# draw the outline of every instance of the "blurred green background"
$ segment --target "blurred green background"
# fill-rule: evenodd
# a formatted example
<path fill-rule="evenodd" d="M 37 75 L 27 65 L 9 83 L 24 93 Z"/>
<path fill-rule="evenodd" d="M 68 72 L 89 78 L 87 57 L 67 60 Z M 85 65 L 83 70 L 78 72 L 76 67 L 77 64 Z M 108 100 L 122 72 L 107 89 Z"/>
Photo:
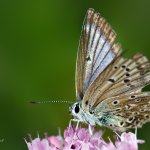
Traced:
<path fill-rule="evenodd" d="M 0 140 L 4 138 L 4 142 L 0 142 L 0 149 L 7 150 L 26 150 L 27 147 L 23 139 L 28 133 L 32 133 L 33 139 L 38 131 L 42 137 L 45 131 L 51 134 L 58 134 L 57 127 L 61 128 L 62 131 L 68 124 L 70 117 L 68 113 L 68 104 L 30 105 L 29 100 L 55 100 L 59 99 L 75 101 L 75 85 L 74 80 L 76 55 L 78 47 L 78 43 L 80 35 L 82 23 L 86 12 L 88 8 L 93 8 L 104 16 L 118 34 L 118 40 L 122 45 L 123 49 L 128 49 L 127 57 L 138 51 L 143 52 L 150 60 L 150 0 L 145 0 L 141 1 L 133 0 L 119 1 L 121 0 L 97 0 L 93 1 L 87 0 L 32 0 L 21 1 L 17 0 L 1 0 L 0 3 Z M 148 150 L 150 146 L 150 135 L 149 137 L 150 127 L 147 123 L 143 128 L 138 130 L 138 138 L 146 140 L 146 143 L 140 148 Z"/>

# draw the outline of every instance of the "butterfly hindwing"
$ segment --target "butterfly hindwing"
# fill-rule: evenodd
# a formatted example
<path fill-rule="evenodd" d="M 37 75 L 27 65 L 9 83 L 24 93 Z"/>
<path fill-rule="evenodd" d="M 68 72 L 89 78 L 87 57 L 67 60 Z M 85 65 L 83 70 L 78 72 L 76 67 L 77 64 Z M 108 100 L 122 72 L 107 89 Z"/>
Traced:
<path fill-rule="evenodd" d="M 88 99 L 88 103 L 90 106 L 91 107 L 95 106 L 102 101 L 108 98 L 109 97 L 111 97 L 123 94 L 139 91 L 141 91 L 143 87 L 144 87 L 150 83 L 150 73 L 144 73 L 149 70 L 150 66 L 150 65 L 146 57 L 141 54 L 135 54 L 132 59 L 125 59 L 120 56 L 111 64 L 106 68 L 103 72 L 92 84 L 88 89 L 84 97 L 83 101 L 83 105 L 85 105 L 85 104 Z"/>
<path fill-rule="evenodd" d="M 95 114 L 98 119 L 103 113 L 103 117 L 106 114 L 110 116 L 110 120 L 109 118 L 106 125 L 109 127 L 116 128 L 117 128 L 117 130 L 121 131 L 125 130 L 129 128 L 137 128 L 142 127 L 143 124 L 150 121 L 150 92 L 144 92 L 140 93 L 134 93 L 108 98 L 102 102 L 98 104 L 96 108 L 95 109 Z"/>
<path fill-rule="evenodd" d="M 125 59 L 120 56 L 104 70 L 100 76 L 92 83 L 85 94 L 83 101 L 83 106 L 87 111 L 92 112 L 98 117 L 105 116 L 105 114 L 109 114 L 110 120 L 108 121 L 112 128 L 116 128 L 120 128 L 120 129 L 140 127 L 146 121 L 150 121 L 147 117 L 150 117 L 150 111 L 148 111 L 150 106 L 150 93 L 146 92 L 142 92 L 142 88 L 149 84 L 150 84 L 150 73 L 148 72 L 150 68 L 150 64 L 147 58 L 139 53 L 134 55 L 131 59 Z M 132 112 L 140 113 L 137 115 L 133 115 Z M 147 120 L 144 120 L 144 117 L 147 118 Z M 144 110 L 143 112 L 139 110 Z M 108 124 L 104 126 L 109 126 Z M 131 119 L 134 118 L 134 120 Z"/>

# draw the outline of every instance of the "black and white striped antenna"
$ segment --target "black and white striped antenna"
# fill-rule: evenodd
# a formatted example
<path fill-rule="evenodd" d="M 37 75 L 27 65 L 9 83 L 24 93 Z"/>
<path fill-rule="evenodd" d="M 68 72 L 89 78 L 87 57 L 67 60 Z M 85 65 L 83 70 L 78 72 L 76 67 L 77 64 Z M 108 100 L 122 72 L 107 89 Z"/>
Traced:
<path fill-rule="evenodd" d="M 63 100 L 50 100 L 46 101 L 30 101 L 30 103 L 35 104 L 41 104 L 54 103 L 67 103 L 72 104 L 74 102 Z"/>

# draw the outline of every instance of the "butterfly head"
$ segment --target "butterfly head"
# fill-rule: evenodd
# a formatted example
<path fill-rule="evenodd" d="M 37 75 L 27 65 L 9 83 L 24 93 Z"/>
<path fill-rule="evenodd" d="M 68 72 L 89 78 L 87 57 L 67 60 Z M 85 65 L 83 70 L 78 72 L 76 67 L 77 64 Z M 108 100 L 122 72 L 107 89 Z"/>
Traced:
<path fill-rule="evenodd" d="M 75 103 L 71 106 L 69 108 L 69 113 L 73 115 L 74 117 L 79 119 L 81 115 L 82 111 L 81 104 L 80 102 L 77 102 Z"/>
<path fill-rule="evenodd" d="M 94 114 L 91 114 L 84 110 L 82 105 L 82 101 L 80 101 L 73 104 L 73 105 L 69 107 L 69 111 L 72 116 L 74 117 L 73 120 L 76 121 L 82 122 L 92 125 L 96 125 L 96 120 L 94 116 L 92 115 Z"/>

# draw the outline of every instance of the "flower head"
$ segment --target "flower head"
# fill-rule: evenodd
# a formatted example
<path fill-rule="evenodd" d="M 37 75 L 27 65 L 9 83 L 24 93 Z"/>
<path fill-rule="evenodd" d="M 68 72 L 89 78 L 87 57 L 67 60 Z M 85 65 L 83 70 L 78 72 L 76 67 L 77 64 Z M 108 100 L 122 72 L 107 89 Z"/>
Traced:
<path fill-rule="evenodd" d="M 77 150 L 138 150 L 138 143 L 143 143 L 145 142 L 141 140 L 137 140 L 136 135 L 132 133 L 131 132 L 127 133 L 126 132 L 122 133 L 120 137 L 118 137 L 114 144 L 111 140 L 108 142 L 105 141 L 102 137 L 102 131 L 94 131 L 96 132 L 92 135 L 90 134 L 88 129 L 79 127 L 80 128 L 68 127 L 64 132 L 64 137 L 60 136 L 61 135 L 56 136 L 52 136 L 44 138 L 45 139 L 36 138 L 30 142 L 26 142 L 29 150 L 68 150 L 72 149 Z"/>

